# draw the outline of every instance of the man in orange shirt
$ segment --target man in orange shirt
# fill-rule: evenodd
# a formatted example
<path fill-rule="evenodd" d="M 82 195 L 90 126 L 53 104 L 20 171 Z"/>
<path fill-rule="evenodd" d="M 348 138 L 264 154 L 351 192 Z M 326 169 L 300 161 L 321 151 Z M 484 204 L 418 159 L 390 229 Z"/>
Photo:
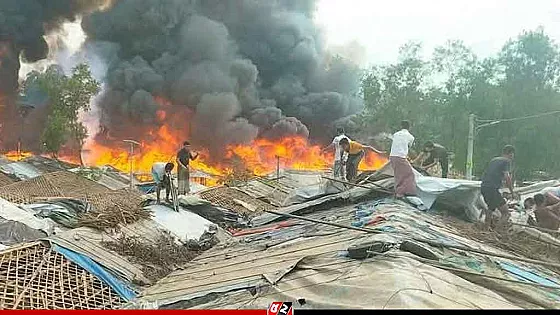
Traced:
<path fill-rule="evenodd" d="M 365 150 L 369 150 L 379 154 L 384 154 L 385 152 L 380 151 L 371 146 L 364 145 L 359 143 L 355 141 L 349 140 L 348 138 L 344 138 L 339 141 L 340 145 L 343 150 L 348 153 L 348 156 L 346 164 L 346 177 L 348 181 L 350 181 L 356 178 L 359 164 L 365 154 Z"/>

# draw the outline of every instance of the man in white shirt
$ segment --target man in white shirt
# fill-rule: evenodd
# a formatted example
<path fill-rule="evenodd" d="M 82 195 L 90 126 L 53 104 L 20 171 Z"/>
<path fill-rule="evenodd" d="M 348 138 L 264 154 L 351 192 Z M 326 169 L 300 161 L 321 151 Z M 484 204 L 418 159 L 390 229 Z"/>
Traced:
<path fill-rule="evenodd" d="M 340 127 L 337 130 L 337 136 L 333 140 L 327 147 L 323 148 L 322 153 L 330 149 L 335 148 L 335 153 L 333 167 L 333 174 L 335 178 L 344 178 L 344 167 L 343 167 L 346 155 L 347 155 L 345 151 L 341 149 L 340 142 L 341 139 L 349 139 L 344 133 L 344 129 Z"/>
<path fill-rule="evenodd" d="M 414 141 L 414 136 L 409 131 L 410 125 L 410 121 L 403 120 L 401 123 L 401 130 L 393 134 L 391 150 L 389 159 L 394 172 L 395 186 L 395 194 L 397 198 L 401 198 L 405 196 L 416 196 L 416 184 L 413 169 L 407 158 L 409 149 L 412 145 Z"/>
<path fill-rule="evenodd" d="M 156 190 L 157 203 L 160 204 L 160 193 L 162 188 L 165 188 L 166 192 L 166 200 L 169 204 L 169 195 L 171 191 L 171 173 L 174 167 L 174 163 L 168 163 L 158 162 L 153 164 L 151 172 L 152 172 L 152 176 L 157 185 Z"/>

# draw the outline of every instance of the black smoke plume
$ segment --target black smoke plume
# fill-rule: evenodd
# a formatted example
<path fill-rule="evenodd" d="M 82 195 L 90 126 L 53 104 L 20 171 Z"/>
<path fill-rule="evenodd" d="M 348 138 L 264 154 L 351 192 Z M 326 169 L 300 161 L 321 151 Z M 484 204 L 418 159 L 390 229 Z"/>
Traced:
<path fill-rule="evenodd" d="M 86 15 L 81 23 L 90 44 L 103 43 L 114 48 L 106 57 L 114 61 L 110 66 L 106 79 L 107 87 L 100 106 L 103 113 L 102 128 L 119 137 L 143 125 L 158 124 L 157 113 L 160 106 L 155 100 L 162 96 L 176 106 L 185 106 L 194 112 L 190 126 L 192 140 L 217 152 L 227 144 L 247 142 L 257 137 L 277 138 L 290 135 L 319 138 L 325 135 L 335 121 L 358 112 L 362 105 L 358 93 L 359 73 L 356 67 L 340 58 L 332 58 L 325 49 L 321 35 L 313 20 L 315 1 L 305 0 L 119 0 L 110 9 Z"/>
<path fill-rule="evenodd" d="M 4 141 L 3 146 L 7 147 L 11 146 L 14 139 L 12 124 L 19 114 L 16 108 L 15 98 L 18 87 L 18 74 L 20 67 L 20 57 L 27 62 L 34 62 L 46 58 L 48 54 L 48 46 L 43 36 L 49 32 L 55 30 L 65 21 L 74 21 L 77 15 L 86 13 L 107 3 L 105 0 L 0 0 L 0 115 L 3 124 L 2 135 L 8 134 L 8 138 L 2 137 Z"/>

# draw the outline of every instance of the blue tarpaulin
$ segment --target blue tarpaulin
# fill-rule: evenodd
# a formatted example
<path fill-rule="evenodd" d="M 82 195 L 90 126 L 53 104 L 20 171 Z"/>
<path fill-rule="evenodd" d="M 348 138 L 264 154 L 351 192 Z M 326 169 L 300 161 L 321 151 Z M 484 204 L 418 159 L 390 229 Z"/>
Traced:
<path fill-rule="evenodd" d="M 71 261 L 77 264 L 92 274 L 98 277 L 102 281 L 108 285 L 125 300 L 129 301 L 136 297 L 136 293 L 124 283 L 111 274 L 102 266 L 85 255 L 80 254 L 55 244 L 52 244 L 53 249 L 61 254 Z"/>
<path fill-rule="evenodd" d="M 535 283 L 552 286 L 556 286 L 560 287 L 557 283 L 549 279 L 539 275 L 532 271 L 523 269 L 520 267 L 510 263 L 500 261 L 499 264 L 501 268 L 502 268 L 519 280 L 526 282 L 530 282 Z M 560 296 L 553 294 L 548 295 L 558 301 L 560 300 Z"/>

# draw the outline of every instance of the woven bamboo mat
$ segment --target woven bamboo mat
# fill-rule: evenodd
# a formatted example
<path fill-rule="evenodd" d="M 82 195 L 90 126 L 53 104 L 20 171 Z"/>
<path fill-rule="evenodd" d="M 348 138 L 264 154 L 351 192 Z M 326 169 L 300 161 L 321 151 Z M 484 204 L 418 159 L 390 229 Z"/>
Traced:
<path fill-rule="evenodd" d="M 118 308 L 126 302 L 107 285 L 78 265 L 68 260 L 61 254 L 54 251 L 49 247 L 38 242 L 0 252 L 0 309 L 27 309 L 31 310 L 44 309 L 112 309 Z"/>
<path fill-rule="evenodd" d="M 32 203 L 36 198 L 57 197 L 71 197 L 85 200 L 90 195 L 106 193 L 112 191 L 107 188 L 97 183 L 70 172 L 66 171 L 61 171 L 43 175 L 29 180 L 17 182 L 0 188 L 0 197 L 5 199 L 13 203 Z"/>

